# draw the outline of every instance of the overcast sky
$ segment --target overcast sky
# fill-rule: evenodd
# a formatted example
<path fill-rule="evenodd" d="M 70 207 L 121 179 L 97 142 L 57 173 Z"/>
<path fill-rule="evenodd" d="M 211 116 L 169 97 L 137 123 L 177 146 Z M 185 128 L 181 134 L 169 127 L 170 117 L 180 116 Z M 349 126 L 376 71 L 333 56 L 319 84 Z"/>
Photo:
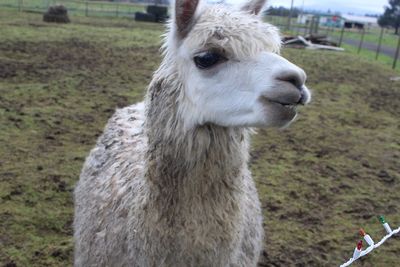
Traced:
<path fill-rule="evenodd" d="M 380 14 L 384 12 L 384 6 L 388 4 L 388 0 L 330 0 L 294 0 L 294 6 L 301 8 L 304 1 L 304 9 L 314 9 L 323 11 L 327 11 L 329 9 L 332 11 L 339 11 L 343 13 L 347 13 L 349 12 L 362 15 L 366 13 L 375 14 Z M 290 7 L 291 0 L 267 0 L 267 6 L 281 6 Z M 227 2 L 235 4 L 245 2 L 245 0 L 227 0 Z"/>

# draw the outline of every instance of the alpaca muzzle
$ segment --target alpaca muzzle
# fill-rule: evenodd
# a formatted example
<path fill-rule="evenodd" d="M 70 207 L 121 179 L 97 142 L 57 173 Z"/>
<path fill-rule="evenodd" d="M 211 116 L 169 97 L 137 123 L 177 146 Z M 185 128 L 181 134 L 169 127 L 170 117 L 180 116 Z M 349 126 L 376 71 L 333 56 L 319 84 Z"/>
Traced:
<path fill-rule="evenodd" d="M 306 79 L 307 78 L 306 74 L 302 69 L 280 56 L 273 53 L 263 53 L 260 58 L 261 65 L 266 69 L 266 75 L 270 75 L 271 78 L 270 83 L 261 94 L 262 98 L 271 102 L 280 104 L 284 106 L 289 106 L 304 105 L 310 102 L 311 97 L 311 93 L 305 85 Z"/>

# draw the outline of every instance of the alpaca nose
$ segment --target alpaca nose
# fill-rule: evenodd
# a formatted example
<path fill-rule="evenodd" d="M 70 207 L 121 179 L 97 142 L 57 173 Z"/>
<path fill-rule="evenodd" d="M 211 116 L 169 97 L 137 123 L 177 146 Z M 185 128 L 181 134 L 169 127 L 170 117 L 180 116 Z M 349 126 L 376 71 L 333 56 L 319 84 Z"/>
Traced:
<path fill-rule="evenodd" d="M 301 69 L 297 67 L 293 66 L 293 67 L 287 70 L 285 70 L 281 72 L 277 75 L 276 79 L 282 81 L 287 82 L 293 85 L 301 91 L 303 86 L 304 86 L 306 80 L 306 76 L 305 72 Z"/>

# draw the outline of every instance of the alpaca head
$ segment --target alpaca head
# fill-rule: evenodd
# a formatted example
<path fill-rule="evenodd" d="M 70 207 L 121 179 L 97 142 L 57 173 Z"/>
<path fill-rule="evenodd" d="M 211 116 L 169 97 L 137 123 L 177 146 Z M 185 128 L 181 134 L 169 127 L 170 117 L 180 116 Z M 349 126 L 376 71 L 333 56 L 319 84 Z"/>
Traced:
<path fill-rule="evenodd" d="M 211 123 L 223 126 L 244 127 L 261 127 L 276 126 L 281 127 L 289 124 L 296 116 L 296 105 L 310 102 L 310 92 L 305 86 L 306 75 L 303 70 L 283 58 L 279 54 L 281 41 L 277 28 L 269 24 L 263 23 L 258 15 L 266 0 L 251 0 L 239 10 L 234 10 L 224 6 L 203 6 L 199 4 L 199 0 L 176 0 L 175 7 L 175 13 L 170 24 L 170 30 L 167 36 L 166 51 L 173 59 L 181 86 L 180 98 L 178 111 L 183 119 L 186 126 L 190 128 L 207 123 Z"/>

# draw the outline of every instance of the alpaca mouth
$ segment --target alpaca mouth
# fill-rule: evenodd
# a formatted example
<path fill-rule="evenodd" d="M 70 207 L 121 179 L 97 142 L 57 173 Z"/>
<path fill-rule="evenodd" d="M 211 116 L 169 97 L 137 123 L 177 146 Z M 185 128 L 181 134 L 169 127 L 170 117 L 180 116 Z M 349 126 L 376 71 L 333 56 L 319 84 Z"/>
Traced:
<path fill-rule="evenodd" d="M 297 109 L 298 103 L 290 103 L 277 100 L 268 98 L 264 96 L 260 98 L 260 102 L 262 103 L 264 112 L 265 118 L 274 123 L 270 125 L 281 127 L 286 125 L 290 122 L 294 120 L 297 115 Z"/>
<path fill-rule="evenodd" d="M 282 106 L 286 108 L 295 109 L 297 108 L 298 104 L 299 103 L 294 104 L 290 103 L 283 103 L 276 101 L 271 101 L 272 103 L 276 103 L 281 105 Z"/>
<path fill-rule="evenodd" d="M 296 93 L 290 92 L 289 94 L 281 95 L 277 95 L 273 97 L 265 96 L 266 95 L 261 96 L 262 101 L 268 103 L 273 103 L 278 104 L 283 107 L 292 109 L 296 109 L 298 105 L 306 105 L 309 101 L 309 93 L 307 93 L 305 87 L 300 90 L 300 92 L 294 92 Z"/>
<path fill-rule="evenodd" d="M 296 111 L 299 104 L 303 104 L 302 102 L 302 98 L 301 98 L 295 103 L 289 103 L 277 100 L 275 100 L 262 96 L 261 98 L 263 102 L 267 103 L 277 104 L 285 108 L 290 109 Z"/>

